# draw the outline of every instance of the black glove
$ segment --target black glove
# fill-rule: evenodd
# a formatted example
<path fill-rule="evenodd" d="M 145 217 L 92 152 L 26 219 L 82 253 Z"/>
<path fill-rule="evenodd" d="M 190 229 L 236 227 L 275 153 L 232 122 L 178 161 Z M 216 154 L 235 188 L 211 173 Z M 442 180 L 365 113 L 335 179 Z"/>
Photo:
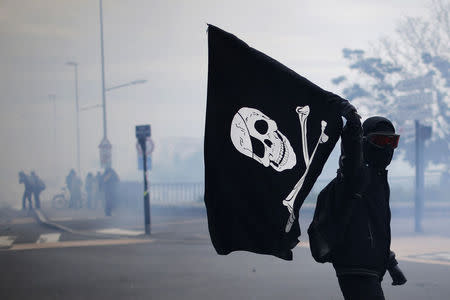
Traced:
<path fill-rule="evenodd" d="M 327 94 L 327 98 L 328 104 L 336 108 L 340 115 L 344 117 L 349 121 L 349 119 L 353 119 L 354 114 L 350 114 L 353 113 L 351 112 L 356 113 L 356 109 L 348 100 L 344 99 L 337 95 L 330 92 L 326 92 Z M 361 118 L 359 117 L 358 121 Z M 360 116 L 358 115 L 356 114 L 356 116 Z"/>
<path fill-rule="evenodd" d="M 398 266 L 398 264 L 388 269 L 388 271 L 393 281 L 392 284 L 394 286 L 406 284 L 407 280 L 406 278 Z"/>
<path fill-rule="evenodd" d="M 343 114 L 343 117 L 346 118 L 347 121 L 349 125 L 352 125 L 361 126 L 361 120 L 360 122 L 361 117 L 357 112 L 353 105 L 349 104 L 345 112 L 345 114 Z"/>

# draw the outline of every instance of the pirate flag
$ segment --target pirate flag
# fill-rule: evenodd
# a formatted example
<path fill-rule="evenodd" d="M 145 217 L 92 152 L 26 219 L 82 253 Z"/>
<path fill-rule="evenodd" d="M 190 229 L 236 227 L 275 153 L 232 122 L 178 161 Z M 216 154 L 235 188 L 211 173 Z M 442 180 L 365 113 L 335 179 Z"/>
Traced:
<path fill-rule="evenodd" d="M 338 103 L 341 98 L 320 88 L 280 63 L 255 49 L 233 35 L 208 24 L 208 45 L 209 51 L 208 84 L 204 149 L 205 171 L 205 202 L 211 239 L 218 254 L 226 255 L 233 251 L 244 250 L 262 254 L 270 254 L 286 260 L 292 260 L 292 249 L 299 242 L 300 230 L 298 222 L 299 209 L 314 184 L 339 137 L 342 127 Z"/>

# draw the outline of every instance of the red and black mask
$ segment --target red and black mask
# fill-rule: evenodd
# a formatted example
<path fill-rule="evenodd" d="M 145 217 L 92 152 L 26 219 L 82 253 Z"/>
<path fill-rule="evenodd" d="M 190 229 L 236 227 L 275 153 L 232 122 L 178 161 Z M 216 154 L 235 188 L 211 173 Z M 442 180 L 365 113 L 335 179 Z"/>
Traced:
<path fill-rule="evenodd" d="M 363 130 L 363 153 L 364 161 L 371 166 L 380 169 L 385 169 L 390 163 L 392 159 L 394 150 L 398 145 L 400 135 L 395 134 L 395 129 L 392 123 L 387 118 L 377 116 L 369 118 L 362 124 Z"/>

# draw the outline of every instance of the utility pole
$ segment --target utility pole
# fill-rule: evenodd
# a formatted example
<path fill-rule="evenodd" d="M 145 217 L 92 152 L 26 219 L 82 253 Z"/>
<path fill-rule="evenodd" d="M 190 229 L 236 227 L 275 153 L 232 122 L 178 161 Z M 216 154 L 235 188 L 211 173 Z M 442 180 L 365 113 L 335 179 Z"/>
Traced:
<path fill-rule="evenodd" d="M 52 160 L 52 164 L 53 170 L 52 172 L 54 175 L 55 183 L 58 176 L 56 171 L 58 168 L 58 155 L 59 151 L 57 149 L 57 143 L 56 132 L 57 124 L 56 103 L 56 95 L 54 94 L 49 94 L 48 96 L 50 101 L 53 105 L 53 124 L 54 122 L 53 129 L 53 151 L 52 156 L 53 154 Z"/>
<path fill-rule="evenodd" d="M 99 0 L 100 10 L 100 34 L 101 56 L 101 65 L 102 87 L 102 96 L 103 118 L 103 139 L 107 139 L 107 132 L 106 113 L 106 98 L 105 81 L 105 77 L 104 56 L 104 48 L 103 27 L 103 21 L 102 4 L 102 0 Z"/>
<path fill-rule="evenodd" d="M 79 109 L 78 88 L 78 63 L 74 62 L 67 62 L 66 64 L 74 67 L 75 79 L 75 91 L 76 111 L 76 120 L 77 140 L 77 167 L 78 175 L 81 176 L 81 172 L 80 153 L 80 136 L 79 115 Z"/>
<path fill-rule="evenodd" d="M 135 80 L 131 82 L 124 84 L 108 88 L 105 87 L 105 70 L 104 47 L 103 20 L 102 0 L 99 0 L 100 29 L 100 35 L 101 57 L 101 71 L 102 93 L 102 102 L 101 106 L 103 111 L 103 137 L 99 145 L 100 155 L 100 163 L 102 168 L 106 168 L 112 166 L 112 146 L 107 136 L 107 124 L 106 101 L 106 92 L 115 89 L 123 87 L 132 85 L 141 84 L 147 82 L 146 80 Z"/>
<path fill-rule="evenodd" d="M 101 68 L 102 90 L 102 98 L 103 120 L 103 137 L 99 145 L 100 155 L 100 164 L 102 168 L 111 167 L 112 163 L 112 146 L 107 137 L 107 130 L 106 107 L 106 99 L 105 78 L 104 49 L 103 26 L 102 0 L 99 0 L 100 24 L 100 34 L 101 56 Z"/>

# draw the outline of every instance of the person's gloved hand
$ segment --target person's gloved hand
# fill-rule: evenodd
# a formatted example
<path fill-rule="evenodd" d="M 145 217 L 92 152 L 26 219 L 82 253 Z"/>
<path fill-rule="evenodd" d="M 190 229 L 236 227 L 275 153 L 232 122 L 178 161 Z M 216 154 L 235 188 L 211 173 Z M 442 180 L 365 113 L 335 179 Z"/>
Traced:
<path fill-rule="evenodd" d="M 400 269 L 398 265 L 398 264 L 388 269 L 388 271 L 393 281 L 392 284 L 394 286 L 406 284 L 407 280 L 403 273 Z"/>
<path fill-rule="evenodd" d="M 348 123 L 353 125 L 357 125 L 361 126 L 361 120 L 360 122 L 361 117 L 357 112 L 357 110 L 350 104 L 348 105 L 350 106 L 349 108 L 345 113 L 343 116 L 347 121 Z"/>

